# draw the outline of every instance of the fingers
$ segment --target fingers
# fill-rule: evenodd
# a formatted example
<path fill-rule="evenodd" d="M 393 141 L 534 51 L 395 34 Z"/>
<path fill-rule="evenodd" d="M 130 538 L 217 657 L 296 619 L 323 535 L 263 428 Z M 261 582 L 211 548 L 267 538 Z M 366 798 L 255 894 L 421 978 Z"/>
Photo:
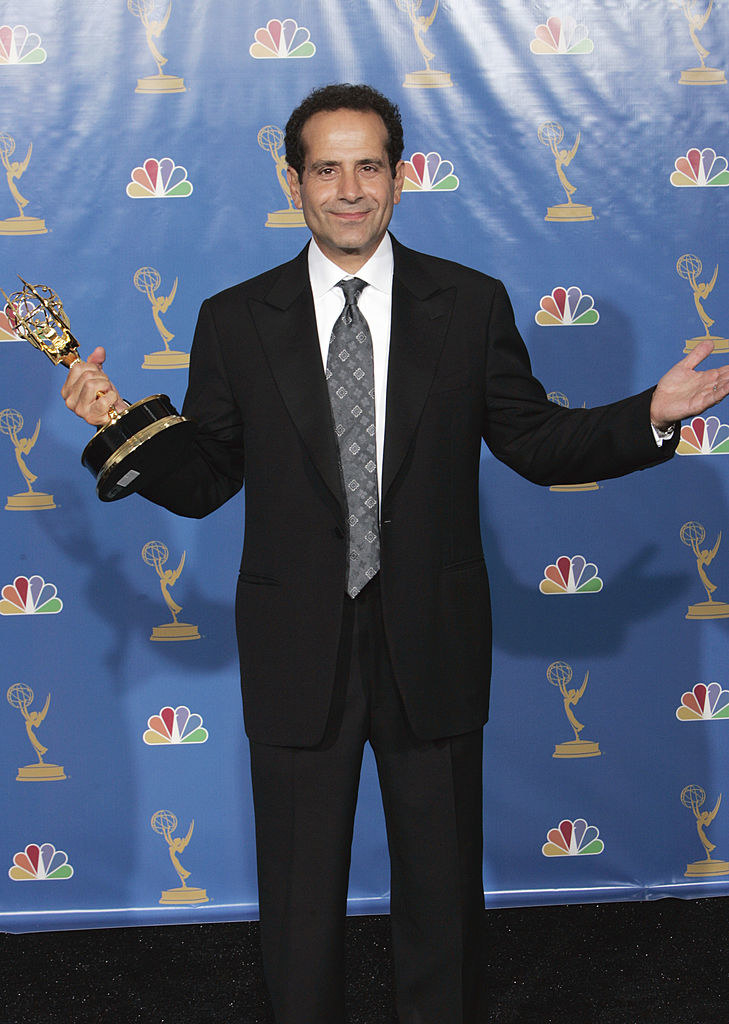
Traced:
<path fill-rule="evenodd" d="M 98 347 L 91 354 L 88 361 L 78 361 L 70 370 L 61 392 L 68 408 L 91 425 L 98 426 L 107 423 L 109 410 L 116 407 L 118 412 L 125 407 L 116 389 L 102 368 L 106 353 L 102 347 Z"/>
<path fill-rule="evenodd" d="M 714 351 L 714 342 L 709 339 L 705 339 L 696 346 L 682 361 L 685 368 L 690 369 L 694 368 Z"/>

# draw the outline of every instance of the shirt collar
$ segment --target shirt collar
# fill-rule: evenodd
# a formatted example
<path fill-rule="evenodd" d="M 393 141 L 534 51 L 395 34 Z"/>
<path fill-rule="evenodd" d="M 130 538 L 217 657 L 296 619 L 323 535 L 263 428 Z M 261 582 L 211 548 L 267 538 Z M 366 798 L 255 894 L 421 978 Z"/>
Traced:
<path fill-rule="evenodd" d="M 314 299 L 317 300 L 337 285 L 340 280 L 356 276 L 370 286 L 386 294 L 391 293 L 394 264 L 392 244 L 389 233 L 386 232 L 379 246 L 365 264 L 357 271 L 356 275 L 348 274 L 326 257 L 313 239 L 308 250 L 308 267 L 310 282 Z"/>

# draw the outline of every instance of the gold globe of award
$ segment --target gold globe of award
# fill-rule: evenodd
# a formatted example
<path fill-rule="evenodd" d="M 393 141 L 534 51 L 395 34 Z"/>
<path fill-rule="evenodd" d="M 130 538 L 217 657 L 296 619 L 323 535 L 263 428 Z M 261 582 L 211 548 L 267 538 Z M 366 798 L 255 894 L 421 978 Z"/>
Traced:
<path fill-rule="evenodd" d="M 134 492 L 174 463 L 181 460 L 195 433 L 195 424 L 179 415 L 166 395 L 156 394 L 134 403 L 121 413 L 109 410 L 109 423 L 99 428 L 82 453 L 82 462 L 95 478 L 97 494 L 102 501 L 114 501 Z M 55 365 L 61 364 L 69 368 L 81 359 L 78 353 L 79 343 L 70 331 L 70 321 L 57 294 L 45 285 L 30 285 L 21 278 L 23 288 L 9 297 L 2 292 L 6 300 L 5 314 L 17 335 L 45 353 Z"/>

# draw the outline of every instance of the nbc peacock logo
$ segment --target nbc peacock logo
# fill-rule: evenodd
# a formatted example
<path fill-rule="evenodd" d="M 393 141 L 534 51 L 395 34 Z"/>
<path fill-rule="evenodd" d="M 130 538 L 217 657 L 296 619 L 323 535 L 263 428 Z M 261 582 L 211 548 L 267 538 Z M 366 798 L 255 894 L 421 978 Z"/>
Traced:
<path fill-rule="evenodd" d="M 131 179 L 126 188 L 126 194 L 133 199 L 164 199 L 189 197 L 193 191 L 193 183 L 188 180 L 186 167 L 176 164 L 172 157 L 157 158 L 151 157 L 146 159 L 142 165 L 134 168 L 131 174 Z"/>
<path fill-rule="evenodd" d="M 0 28 L 0 66 L 36 65 L 45 62 L 47 58 L 46 50 L 42 47 L 40 35 L 31 31 L 24 25 L 17 25 L 13 27 L 3 24 Z"/>
<path fill-rule="evenodd" d="M 673 186 L 679 188 L 714 187 L 724 187 L 729 186 L 729 173 L 727 157 L 716 154 L 715 150 L 709 146 L 700 150 L 693 146 L 686 153 L 675 160 L 675 168 L 670 177 L 670 181 Z"/>
<path fill-rule="evenodd" d="M 676 710 L 676 716 L 679 721 L 686 722 L 721 720 L 729 719 L 729 691 L 724 689 L 718 682 L 712 681 L 708 685 L 702 682 L 695 684 L 691 691 L 683 692 L 680 705 Z"/>
<path fill-rule="evenodd" d="M 535 320 L 538 325 L 544 327 L 567 326 L 593 326 L 599 322 L 599 313 L 594 304 L 594 300 L 591 295 L 583 293 L 579 286 L 573 285 L 569 287 L 558 286 L 553 289 L 551 294 L 542 296 L 540 300 L 540 308 L 535 315 Z"/>
<path fill-rule="evenodd" d="M 603 582 L 598 573 L 598 568 L 596 564 L 589 562 L 581 555 L 568 556 L 562 555 L 554 563 L 547 566 L 544 571 L 544 577 L 539 586 L 540 592 L 546 595 L 573 595 L 592 594 L 600 592 L 603 587 Z"/>
<path fill-rule="evenodd" d="M 10 878 L 14 881 L 50 881 L 71 879 L 75 871 L 68 860 L 68 854 L 62 850 L 57 850 L 53 844 L 47 842 L 42 844 L 32 843 L 26 846 L 24 850 L 16 853 L 13 858 L 13 865 L 8 872 Z"/>
<path fill-rule="evenodd" d="M 589 825 L 585 819 L 581 818 L 573 821 L 569 819 L 562 820 L 557 827 L 549 830 L 547 834 L 547 841 L 542 847 L 542 854 L 546 857 L 560 857 L 600 855 L 604 849 L 604 842 L 599 837 L 599 829 L 594 825 Z"/>
<path fill-rule="evenodd" d="M 536 55 L 568 55 L 589 54 L 593 52 L 594 46 L 586 26 L 578 23 L 573 17 L 568 16 L 561 18 L 557 16 L 552 16 L 543 24 L 538 25 L 535 30 L 535 36 L 530 45 L 531 52 Z"/>
<path fill-rule="evenodd" d="M 249 48 L 249 55 L 255 59 L 293 59 L 312 58 L 316 52 L 316 45 L 311 41 L 309 29 L 301 26 L 292 18 L 282 20 L 275 18 L 269 20 L 265 27 L 258 28 L 254 34 L 254 41 Z"/>
<path fill-rule="evenodd" d="M 41 575 L 34 575 L 30 577 L 17 576 L 11 584 L 7 584 L 1 589 L 0 614 L 6 616 L 12 615 L 57 614 L 63 609 L 63 602 L 57 595 L 57 589 L 55 585 L 45 581 Z"/>
<path fill-rule="evenodd" d="M 676 450 L 677 454 L 685 456 L 698 455 L 718 455 L 729 454 L 729 425 L 723 424 L 717 416 L 713 415 L 707 417 L 699 416 L 693 418 L 689 424 L 685 424 L 681 429 L 681 438 Z"/>
<path fill-rule="evenodd" d="M 192 713 L 188 707 L 182 705 L 175 708 L 168 706 L 162 708 L 159 712 L 148 719 L 148 727 L 143 736 L 144 743 L 151 746 L 165 745 L 198 744 L 205 743 L 209 735 L 207 729 L 203 727 L 203 720 L 200 714 Z"/>
<path fill-rule="evenodd" d="M 405 175 L 403 187 L 403 191 L 424 192 L 432 191 L 441 192 L 454 191 L 458 189 L 460 182 L 454 171 L 454 166 L 451 161 L 442 159 L 438 152 L 432 151 L 427 154 L 415 151 L 405 163 Z"/>

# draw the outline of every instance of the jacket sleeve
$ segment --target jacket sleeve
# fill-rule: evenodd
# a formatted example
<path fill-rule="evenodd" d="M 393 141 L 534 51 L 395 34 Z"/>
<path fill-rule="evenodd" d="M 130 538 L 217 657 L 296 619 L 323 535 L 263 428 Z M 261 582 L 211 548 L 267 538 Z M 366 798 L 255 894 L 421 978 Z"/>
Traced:
<path fill-rule="evenodd" d="M 650 405 L 654 387 L 627 399 L 590 409 L 566 409 L 550 401 L 540 383 L 532 374 L 528 353 L 516 327 L 511 303 L 501 282 L 497 282 L 487 321 L 486 410 L 483 428 L 484 439 L 495 456 L 526 478 L 538 484 L 579 483 L 619 476 L 666 461 L 672 457 L 680 436 L 680 424 L 676 425 L 673 437 L 658 446 L 650 424 Z"/>
<path fill-rule="evenodd" d="M 168 468 L 160 477 L 139 492 L 149 500 L 183 516 L 200 518 L 217 508 L 241 489 L 244 477 L 244 427 L 242 413 L 234 397 L 210 301 L 205 300 L 200 310 L 191 352 L 188 388 L 181 413 L 198 424 L 196 436 L 182 463 Z"/>

